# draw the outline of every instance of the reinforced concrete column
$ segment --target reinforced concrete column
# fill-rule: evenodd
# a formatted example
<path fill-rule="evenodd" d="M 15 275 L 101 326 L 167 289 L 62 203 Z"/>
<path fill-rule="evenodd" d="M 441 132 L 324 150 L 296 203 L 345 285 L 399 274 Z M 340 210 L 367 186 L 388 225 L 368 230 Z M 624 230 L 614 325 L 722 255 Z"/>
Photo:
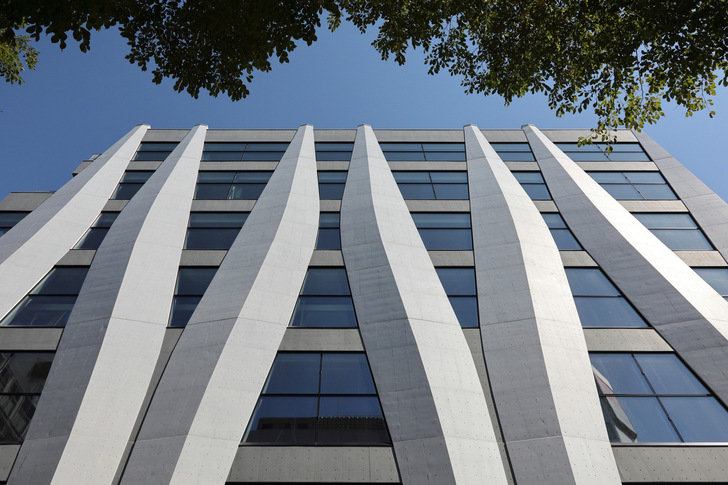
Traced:
<path fill-rule="evenodd" d="M 341 227 L 342 249 L 362 338 L 392 440 L 403 485 L 506 483 L 506 476 L 482 389 L 471 354 L 458 322 L 372 130 L 368 125 L 358 127 L 341 209 Z"/>
<path fill-rule="evenodd" d="M 680 356 L 703 380 L 724 403 L 728 405 L 728 303 L 720 295 L 624 208 L 534 126 L 526 124 L 523 128 L 554 201 L 566 222 L 584 248 L 646 319 Z"/>
<path fill-rule="evenodd" d="M 122 211 L 98 249 L 62 337 L 36 412 L 11 474 L 9 483 L 22 484 L 57 483 L 112 484 L 131 445 L 130 440 L 156 365 L 167 323 L 206 131 L 206 126 L 197 126 L 185 137 Z"/>
<path fill-rule="evenodd" d="M 306 124 L 299 129 L 216 274 L 176 345 L 154 395 L 121 480 L 122 484 L 224 484 L 292 314 L 314 247 L 318 229 L 319 205 L 313 127 Z"/>
<path fill-rule="evenodd" d="M 83 171 L 72 179 L 0 239 L 0 318 L 8 313 L 50 270 L 78 241 L 96 219 L 113 192 L 149 126 L 139 124 L 100 156 Z"/>
<path fill-rule="evenodd" d="M 703 231 L 726 261 L 728 261 L 728 204 L 717 195 L 705 184 L 647 135 L 642 132 L 633 132 L 643 148 L 660 170 L 662 174 L 673 190 L 688 209 Z"/>
<path fill-rule="evenodd" d="M 534 484 L 621 484 L 602 415 L 584 335 L 558 250 L 540 213 L 524 190 L 475 125 L 464 127 L 466 147 L 477 288 L 483 349 L 496 408 L 516 481 L 519 485 Z"/>

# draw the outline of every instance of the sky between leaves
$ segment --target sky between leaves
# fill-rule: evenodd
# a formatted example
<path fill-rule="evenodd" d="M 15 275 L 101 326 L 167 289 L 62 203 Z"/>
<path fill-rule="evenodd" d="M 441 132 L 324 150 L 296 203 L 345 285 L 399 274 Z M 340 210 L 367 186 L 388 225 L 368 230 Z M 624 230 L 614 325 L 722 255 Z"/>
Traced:
<path fill-rule="evenodd" d="M 150 72 L 142 72 L 123 58 L 127 51 L 124 41 L 113 30 L 93 34 L 90 53 L 82 54 L 74 44 L 62 52 L 47 40 L 35 45 L 40 51 L 38 70 L 25 73 L 25 85 L 0 84 L 0 200 L 11 191 L 56 190 L 68 181 L 74 168 L 91 154 L 103 152 L 137 124 L 146 123 L 155 128 L 190 128 L 197 124 L 207 124 L 211 128 L 295 128 L 307 122 L 318 128 L 353 128 L 365 122 L 375 128 L 458 129 L 471 122 L 482 128 L 516 129 L 529 122 L 541 128 L 590 128 L 596 124 L 596 117 L 586 114 L 557 118 L 541 96 L 528 96 L 505 108 L 500 98 L 464 94 L 458 79 L 444 74 L 428 76 L 419 51 L 410 53 L 409 61 L 403 68 L 390 61 L 381 61 L 377 52 L 369 45 L 373 36 L 362 36 L 351 25 L 344 25 L 333 34 L 321 27 L 318 41 L 310 47 L 303 45 L 292 53 L 290 64 L 274 65 L 272 73 L 256 73 L 249 97 L 238 102 L 202 95 L 197 99 L 173 91 L 171 82 L 153 85 Z M 728 89 L 722 88 L 715 97 L 717 115 L 711 120 L 705 112 L 688 118 L 675 106 L 665 106 L 666 118 L 644 130 L 726 200 L 728 196 L 728 170 L 725 166 L 728 146 Z"/>

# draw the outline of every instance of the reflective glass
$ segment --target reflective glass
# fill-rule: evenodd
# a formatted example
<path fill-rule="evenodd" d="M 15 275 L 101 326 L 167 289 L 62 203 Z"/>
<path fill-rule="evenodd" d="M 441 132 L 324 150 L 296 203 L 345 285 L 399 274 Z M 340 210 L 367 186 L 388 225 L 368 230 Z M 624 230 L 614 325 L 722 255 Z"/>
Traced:
<path fill-rule="evenodd" d="M 595 161 L 599 161 L 601 162 L 610 160 L 605 154 L 600 151 L 595 152 L 572 152 L 566 153 L 572 160 L 578 162 L 582 161 L 584 162 Z"/>
<path fill-rule="evenodd" d="M 616 397 L 606 398 L 602 397 L 603 410 L 611 441 L 628 443 L 633 442 L 649 443 L 670 442 L 680 442 L 680 439 L 664 412 L 656 397 Z"/>
<path fill-rule="evenodd" d="M 412 213 L 411 215 L 417 227 L 421 229 L 426 228 L 471 228 L 470 213 Z"/>
<path fill-rule="evenodd" d="M 315 443 L 315 434 L 318 398 L 314 397 L 294 396 L 262 396 L 259 401 L 249 425 L 248 430 L 243 439 L 244 442 L 279 443 L 309 445 Z"/>
<path fill-rule="evenodd" d="M 397 151 L 384 151 L 383 153 L 387 161 L 425 161 L 425 154 L 420 151 L 415 152 Z"/>
<path fill-rule="evenodd" d="M 599 269 L 593 268 L 566 268 L 566 273 L 572 292 L 573 296 L 619 296 L 619 292 Z"/>
<path fill-rule="evenodd" d="M 0 442 L 9 443 L 18 443 L 22 442 L 26 434 L 31 420 L 33 416 L 39 399 L 39 395 L 0 395 L 0 413 L 7 418 L 0 421 Z"/>
<path fill-rule="evenodd" d="M 203 152 L 201 160 L 204 161 L 240 161 L 243 156 L 243 151 L 214 151 L 212 152 Z"/>
<path fill-rule="evenodd" d="M 132 160 L 136 161 L 162 161 L 166 159 L 172 151 L 149 151 L 147 152 L 137 152 Z"/>
<path fill-rule="evenodd" d="M 203 295 L 213 278 L 217 270 L 217 267 L 180 267 L 175 294 L 178 295 Z"/>
<path fill-rule="evenodd" d="M 659 172 L 623 172 L 623 174 L 631 183 L 642 184 L 666 184 L 667 182 Z"/>
<path fill-rule="evenodd" d="M 31 291 L 31 294 L 58 295 L 78 295 L 88 272 L 88 267 L 56 267 Z"/>
<path fill-rule="evenodd" d="M 551 234 L 556 244 L 558 249 L 563 251 L 572 250 L 581 250 L 582 248 L 578 242 L 568 229 L 551 229 Z"/>
<path fill-rule="evenodd" d="M 632 143 L 627 142 L 623 143 L 616 143 L 611 145 L 612 153 L 623 152 L 638 152 L 642 153 L 642 149 L 640 143 Z M 597 145 L 603 150 L 605 149 L 607 145 L 601 143 Z"/>
<path fill-rule="evenodd" d="M 658 394 L 709 394 L 709 391 L 705 388 L 685 365 L 673 354 L 651 353 L 639 353 L 634 354 L 636 359 L 654 390 Z"/>
<path fill-rule="evenodd" d="M 144 184 L 130 183 L 120 183 L 112 196 L 112 200 L 130 200 L 141 188 Z"/>
<path fill-rule="evenodd" d="M 490 143 L 496 152 L 506 151 L 507 152 L 530 152 L 530 147 L 528 143 Z"/>
<path fill-rule="evenodd" d="M 107 228 L 111 226 L 118 216 L 120 214 L 117 212 L 102 212 L 92 227 Z"/>
<path fill-rule="evenodd" d="M 316 159 L 319 161 L 349 161 L 351 157 L 352 153 L 351 151 L 316 151 Z"/>
<path fill-rule="evenodd" d="M 203 152 L 211 152 L 215 151 L 220 152 L 225 152 L 238 151 L 242 152 L 245 151 L 246 143 L 238 143 L 216 142 L 206 142 L 203 148 Z"/>
<path fill-rule="evenodd" d="M 78 296 L 52 296 L 30 295 L 23 300 L 11 313 L 0 322 L 0 325 L 7 326 L 44 326 L 61 327 L 65 326 Z"/>
<path fill-rule="evenodd" d="M 243 161 L 280 161 L 286 151 L 272 151 L 268 152 L 264 151 L 251 151 L 249 144 L 248 150 L 244 153 L 243 157 Z"/>
<path fill-rule="evenodd" d="M 4 393 L 40 393 L 42 390 L 53 360 L 54 353 L 50 352 L 4 352 L 0 354 L 0 387 Z"/>
<path fill-rule="evenodd" d="M 319 184 L 319 192 L 321 200 L 338 200 L 342 198 L 345 187 L 345 183 L 338 184 L 324 183 L 326 184 Z"/>
<path fill-rule="evenodd" d="M 479 326 L 477 300 L 475 296 L 450 296 L 449 299 L 451 305 L 462 328 L 474 328 Z"/>
<path fill-rule="evenodd" d="M 191 228 L 187 230 L 187 235 L 184 248 L 191 250 L 226 250 L 230 249 L 240 230 L 239 228 Z"/>
<path fill-rule="evenodd" d="M 281 151 L 285 152 L 290 144 L 286 143 L 260 142 L 251 142 L 247 144 L 246 152 L 261 151 L 267 152 L 268 151 Z"/>
<path fill-rule="evenodd" d="M 90 228 L 87 232 L 82 238 L 76 245 L 73 249 L 98 249 L 101 243 L 105 237 L 108 232 L 109 228 Z"/>
<path fill-rule="evenodd" d="M 728 442 L 728 414 L 723 406 L 713 397 L 661 397 L 660 400 L 685 442 Z"/>
<path fill-rule="evenodd" d="M 316 142 L 315 145 L 315 151 L 327 151 L 332 152 L 347 151 L 351 152 L 353 150 L 354 142 L 338 142 L 334 143 L 324 142 Z"/>
<path fill-rule="evenodd" d="M 379 143 L 380 147 L 382 151 L 422 151 L 422 143 Z"/>
<path fill-rule="evenodd" d="M 623 172 L 587 172 L 595 181 L 601 184 L 622 184 L 629 183 L 629 181 Z"/>
<path fill-rule="evenodd" d="M 429 151 L 452 152 L 465 152 L 465 147 L 464 143 L 433 143 L 427 142 L 422 144 L 423 151 Z"/>
<path fill-rule="evenodd" d="M 533 200 L 547 200 L 552 199 L 545 185 L 541 184 L 523 184 L 522 186 L 525 191 L 529 197 Z"/>
<path fill-rule="evenodd" d="M 339 213 L 331 212 L 321 212 L 319 220 L 319 227 L 335 228 L 339 228 L 340 215 Z"/>
<path fill-rule="evenodd" d="M 728 295 L 728 268 L 693 268 L 696 273 L 700 276 L 720 294 L 725 296 Z"/>
<path fill-rule="evenodd" d="M 576 143 L 570 142 L 561 142 L 554 144 L 563 151 L 592 152 L 601 152 L 604 150 L 597 144 L 587 144 L 580 146 Z"/>
<path fill-rule="evenodd" d="M 301 293 L 303 295 L 349 295 L 350 293 L 346 272 L 344 268 L 310 268 L 307 273 Z"/>
<path fill-rule="evenodd" d="M 439 172 L 435 171 L 430 173 L 430 175 L 433 183 L 463 184 L 467 183 L 467 172 Z"/>
<path fill-rule="evenodd" d="M 657 185 L 639 184 L 634 186 L 640 192 L 643 197 L 648 200 L 676 200 L 677 197 L 668 185 Z"/>
<path fill-rule="evenodd" d="M 350 296 L 300 296 L 293 314 L 292 320 L 290 325 L 296 327 L 356 327 L 357 324 L 352 301 Z"/>
<path fill-rule="evenodd" d="M 341 249 L 340 236 L 340 232 L 338 227 L 336 228 L 319 228 L 317 241 L 316 244 L 316 250 L 337 250 Z"/>
<path fill-rule="evenodd" d="M 228 198 L 234 200 L 257 200 L 260 196 L 265 188 L 266 184 L 262 183 L 258 184 L 248 183 L 239 183 L 237 184 L 233 184 Z"/>
<path fill-rule="evenodd" d="M 632 213 L 636 218 L 649 229 L 678 228 L 697 228 L 697 226 L 689 214 L 683 213 Z"/>
<path fill-rule="evenodd" d="M 452 296 L 475 295 L 476 291 L 475 273 L 473 268 L 436 268 L 438 276 L 447 295 Z"/>
<path fill-rule="evenodd" d="M 366 357 L 363 353 L 323 353 L 322 358 L 320 394 L 375 394 L 376 392 Z"/>
<path fill-rule="evenodd" d="M 631 354 L 625 353 L 591 353 L 590 357 L 592 365 L 599 373 L 603 379 L 597 376 L 597 380 L 600 384 L 600 390 L 605 394 L 652 394 L 652 391 Z"/>
<path fill-rule="evenodd" d="M 610 161 L 650 161 L 650 159 L 645 153 L 641 153 L 625 152 L 613 152 L 607 156 Z"/>
<path fill-rule="evenodd" d="M 30 213 L 26 212 L 19 212 L 0 212 L 0 227 L 12 227 Z"/>
<path fill-rule="evenodd" d="M 714 248 L 700 230 L 696 229 L 692 230 L 674 229 L 656 229 L 652 230 L 653 234 L 665 244 L 669 248 L 673 250 L 711 250 Z"/>
<path fill-rule="evenodd" d="M 396 172 L 392 172 L 396 182 L 399 183 L 420 183 L 427 184 L 431 183 L 430 172 L 403 171 Z"/>
<path fill-rule="evenodd" d="M 249 213 L 227 212 L 192 212 L 190 215 L 189 227 L 194 228 L 218 228 L 222 227 L 231 228 L 238 228 L 242 227 Z"/>
<path fill-rule="evenodd" d="M 337 396 L 320 398 L 317 442 L 330 444 L 343 443 L 354 443 L 359 446 L 369 444 L 388 443 L 390 442 L 379 403 L 376 397 Z"/>
<path fill-rule="evenodd" d="M 466 161 L 466 156 L 464 152 L 448 152 L 428 151 L 424 152 L 426 162 L 427 161 Z"/>
<path fill-rule="evenodd" d="M 625 184 L 622 185 L 618 184 L 610 185 L 608 184 L 601 187 L 613 197 L 618 200 L 641 200 L 644 198 L 633 185 Z"/>
<path fill-rule="evenodd" d="M 426 184 L 399 184 L 398 186 L 403 198 L 407 200 L 430 200 L 435 199 L 435 193 L 432 185 L 428 183 Z"/>
<path fill-rule="evenodd" d="M 318 179 L 319 183 L 345 183 L 347 176 L 347 171 L 318 171 Z"/>
<path fill-rule="evenodd" d="M 233 172 L 203 171 L 198 173 L 198 183 L 232 183 L 237 173 Z"/>
<path fill-rule="evenodd" d="M 125 183 L 144 183 L 151 177 L 154 172 L 150 171 L 129 171 L 125 172 L 120 182 Z"/>
<path fill-rule="evenodd" d="M 139 152 L 146 151 L 167 151 L 172 152 L 178 145 L 178 143 L 166 142 L 142 142 L 138 150 Z"/>
<path fill-rule="evenodd" d="M 272 172 L 265 172 L 247 171 L 245 172 L 238 172 L 235 177 L 234 180 L 235 183 L 261 183 L 265 184 L 269 181 L 272 175 Z"/>
<path fill-rule="evenodd" d="M 194 312 L 202 297 L 196 296 L 174 296 L 169 324 L 170 327 L 185 327 Z"/>
<path fill-rule="evenodd" d="M 582 297 L 574 298 L 582 326 L 587 327 L 645 327 L 647 325 L 639 315 L 625 299 L 621 297 Z"/>
<path fill-rule="evenodd" d="M 276 357 L 267 381 L 263 390 L 263 394 L 319 394 L 319 378 L 321 370 L 321 353 L 279 353 Z"/>
<path fill-rule="evenodd" d="M 472 234 L 470 229 L 419 229 L 420 236 L 427 250 L 472 250 Z"/>
<path fill-rule="evenodd" d="M 516 172 L 512 172 L 517 181 L 522 184 L 530 184 L 534 183 L 538 184 L 539 183 L 543 184 L 545 182 L 540 172 L 522 172 L 518 171 Z"/>
<path fill-rule="evenodd" d="M 468 184 L 434 184 L 435 195 L 436 199 L 445 200 L 467 200 L 469 197 L 468 188 Z"/>
<path fill-rule="evenodd" d="M 566 224 L 560 214 L 556 213 L 541 213 L 542 216 L 547 224 L 548 228 L 555 229 L 567 228 Z"/>
<path fill-rule="evenodd" d="M 504 161 L 524 162 L 531 161 L 535 161 L 533 154 L 529 152 L 528 153 L 518 152 L 498 152 L 499 157 Z"/>
<path fill-rule="evenodd" d="M 226 200 L 230 191 L 230 184 L 199 184 L 196 186 L 195 199 L 208 200 Z"/>

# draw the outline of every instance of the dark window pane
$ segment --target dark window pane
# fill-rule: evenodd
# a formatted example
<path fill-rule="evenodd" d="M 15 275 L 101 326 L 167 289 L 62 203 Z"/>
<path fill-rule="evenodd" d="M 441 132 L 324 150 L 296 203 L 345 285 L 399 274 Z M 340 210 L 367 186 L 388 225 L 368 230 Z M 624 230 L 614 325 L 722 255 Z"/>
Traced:
<path fill-rule="evenodd" d="M 31 420 L 33 416 L 39 399 L 39 395 L 0 395 L 0 414 L 8 417 L 0 422 L 0 442 L 9 443 L 17 443 L 22 442 L 26 434 Z"/>
<path fill-rule="evenodd" d="M 644 198 L 648 200 L 676 200 L 677 197 L 668 185 L 650 185 L 640 184 L 635 186 Z"/>
<path fill-rule="evenodd" d="M 350 397 L 339 396 L 335 397 L 321 397 L 318 424 L 318 442 L 326 444 L 347 443 L 355 443 L 360 446 L 368 444 L 389 443 L 389 439 L 379 403 L 377 397 Z"/>
<path fill-rule="evenodd" d="M 563 251 L 572 250 L 580 250 L 582 249 L 579 243 L 568 229 L 551 229 L 551 234 L 556 244 L 558 249 Z"/>
<path fill-rule="evenodd" d="M 604 394 L 653 394 L 637 364 L 631 354 L 625 353 L 617 353 L 613 354 L 601 353 L 591 353 L 590 358 L 593 366 L 599 374 L 596 376 L 600 392 Z"/>
<path fill-rule="evenodd" d="M 278 443 L 312 445 L 315 441 L 315 432 L 318 397 L 261 396 L 243 441 L 250 443 Z"/>
<path fill-rule="evenodd" d="M 185 249 L 196 250 L 225 250 L 230 249 L 240 230 L 239 228 L 191 228 L 187 230 L 187 236 L 185 244 Z"/>
<path fill-rule="evenodd" d="M 383 153 L 387 161 L 425 161 L 425 154 L 420 151 L 416 152 L 396 151 L 384 151 Z"/>
<path fill-rule="evenodd" d="M 335 152 L 346 151 L 350 152 L 353 150 L 354 144 L 353 142 L 315 142 L 315 149 L 317 152 L 320 151 L 326 152 L 327 151 L 331 152 L 331 151 Z"/>
<path fill-rule="evenodd" d="M 272 176 L 272 172 L 265 172 L 247 171 L 245 172 L 238 172 L 235 177 L 234 182 L 237 183 L 262 183 L 264 184 L 268 182 Z"/>
<path fill-rule="evenodd" d="M 196 186 L 195 199 L 210 200 L 226 200 L 230 191 L 230 184 L 199 184 Z"/>
<path fill-rule="evenodd" d="M 125 183 L 139 183 L 143 184 L 145 182 L 151 177 L 154 172 L 150 171 L 129 171 L 125 172 L 120 182 Z"/>
<path fill-rule="evenodd" d="M 345 186 L 345 184 L 335 184 L 327 183 L 325 184 L 319 184 L 319 191 L 321 200 L 337 200 L 342 198 Z"/>
<path fill-rule="evenodd" d="M 211 213 L 194 212 L 190 214 L 189 228 L 218 228 L 222 227 L 231 228 L 240 228 L 244 223 L 249 213 L 226 212 L 222 213 L 209 212 Z"/>
<path fill-rule="evenodd" d="M 637 190 L 634 186 L 627 184 L 617 184 L 613 185 L 603 185 L 602 187 L 613 197 L 618 200 L 641 200 L 644 198 Z"/>
<path fill-rule="evenodd" d="M 629 181 L 623 172 L 587 172 L 595 181 L 601 184 L 625 184 L 629 183 Z"/>
<path fill-rule="evenodd" d="M 344 268 L 310 268 L 307 273 L 301 293 L 303 295 L 349 295 L 350 293 L 346 272 Z"/>
<path fill-rule="evenodd" d="M 587 327 L 643 327 L 647 326 L 645 322 L 626 300 L 621 297 L 576 297 L 574 298 L 582 326 Z"/>
<path fill-rule="evenodd" d="M 547 200 L 552 199 L 545 185 L 539 184 L 523 184 L 522 186 L 529 197 L 533 200 Z"/>
<path fill-rule="evenodd" d="M 628 443 L 633 442 L 651 443 L 670 442 L 681 442 L 656 398 L 652 397 L 602 397 L 602 406 L 611 441 Z"/>
<path fill-rule="evenodd" d="M 246 147 L 246 143 L 236 143 L 214 142 L 208 142 L 204 144 L 203 152 L 221 151 L 223 152 L 238 151 L 243 152 Z"/>
<path fill-rule="evenodd" d="M 19 352 L 11 353 L 5 352 L 0 355 L 0 382 L 3 392 L 8 393 L 40 393 L 42 390 L 53 360 L 54 353 L 50 352 Z"/>
<path fill-rule="evenodd" d="M 430 172 L 404 171 L 397 172 L 396 171 L 392 172 L 396 182 L 399 183 L 416 183 L 431 184 Z"/>
<path fill-rule="evenodd" d="M 199 267 L 181 267 L 179 271 L 175 295 L 203 295 L 215 275 L 217 268 Z"/>
<path fill-rule="evenodd" d="M 471 228 L 470 213 L 412 213 L 411 215 L 417 227 L 421 229 L 424 228 Z"/>
<path fill-rule="evenodd" d="M 202 297 L 196 296 L 174 296 L 169 324 L 170 327 L 185 327 L 194 312 Z"/>
<path fill-rule="evenodd" d="M 520 152 L 530 152 L 530 147 L 528 143 L 501 143 L 495 142 L 490 144 L 497 152 L 504 151 L 509 152 L 507 151 Z"/>
<path fill-rule="evenodd" d="M 375 394 L 376 392 L 367 360 L 365 355 L 361 353 L 324 353 L 321 371 L 321 394 Z"/>
<path fill-rule="evenodd" d="M 60 295 L 78 295 L 88 272 L 88 267 L 59 267 L 53 269 L 31 292 L 31 294 L 43 294 L 47 295 L 51 294 Z"/>
<path fill-rule="evenodd" d="M 467 172 L 431 172 L 430 174 L 433 183 L 450 183 L 467 184 Z"/>
<path fill-rule="evenodd" d="M 175 142 L 142 142 L 139 147 L 138 151 L 167 151 L 172 152 L 179 144 Z"/>
<path fill-rule="evenodd" d="M 297 303 L 291 323 L 291 326 L 298 327 L 357 327 L 356 318 L 351 297 L 347 296 L 336 297 L 332 296 L 328 297 L 316 296 L 301 296 Z"/>
<path fill-rule="evenodd" d="M 92 227 L 107 228 L 111 226 L 118 216 L 120 214 L 117 212 L 102 212 Z"/>
<path fill-rule="evenodd" d="M 436 268 L 438 276 L 447 295 L 451 296 L 476 295 L 476 290 L 475 273 L 473 268 Z"/>
<path fill-rule="evenodd" d="M 646 154 L 642 153 L 632 153 L 628 152 L 622 153 L 617 152 L 613 152 L 607 156 L 610 161 L 650 161 L 650 158 Z"/>
<path fill-rule="evenodd" d="M 162 161 L 166 159 L 172 151 L 149 151 L 147 152 L 137 152 L 132 160 L 136 161 Z"/>
<path fill-rule="evenodd" d="M 435 199 L 435 194 L 432 185 L 428 183 L 429 184 L 399 184 L 399 188 L 404 199 L 411 200 L 428 200 Z"/>
<path fill-rule="evenodd" d="M 647 353 L 637 353 L 635 357 L 654 390 L 658 394 L 709 394 L 709 391 L 705 388 L 685 365 L 673 354 Z"/>
<path fill-rule="evenodd" d="M 352 151 L 320 151 L 316 150 L 316 159 L 319 161 L 348 161 L 351 159 Z"/>
<path fill-rule="evenodd" d="M 234 172 L 203 171 L 198 173 L 198 183 L 232 183 L 234 179 L 236 173 Z"/>
<path fill-rule="evenodd" d="M 263 390 L 263 394 L 319 394 L 319 377 L 321 369 L 321 354 L 315 353 L 281 353 L 276 356 L 270 375 Z"/>
<path fill-rule="evenodd" d="M 473 250 L 471 229 L 419 229 L 420 236 L 427 250 Z"/>
<path fill-rule="evenodd" d="M 338 228 L 320 228 L 318 232 L 318 236 L 316 246 L 316 250 L 337 250 L 341 249 L 340 236 L 340 232 Z"/>
<path fill-rule="evenodd" d="M 728 295 L 728 268 L 693 268 L 696 273 L 700 276 L 717 291 L 720 295 Z"/>
<path fill-rule="evenodd" d="M 673 250 L 711 250 L 714 248 L 700 230 L 666 229 L 652 230 L 653 234 L 665 244 L 669 248 Z"/>
<path fill-rule="evenodd" d="M 347 171 L 319 171 L 317 174 L 319 183 L 345 183 L 347 176 Z"/>
<path fill-rule="evenodd" d="M 566 268 L 566 273 L 573 295 L 578 296 L 619 296 L 619 292 L 599 269 L 593 268 Z"/>
<path fill-rule="evenodd" d="M 690 229 L 697 228 L 697 226 L 689 214 L 683 213 L 634 213 L 633 215 L 649 229 L 683 228 Z"/>
<path fill-rule="evenodd" d="M 338 213 L 324 212 L 320 214 L 319 227 L 335 228 L 339 228 L 340 214 Z"/>
<path fill-rule="evenodd" d="M 525 162 L 530 161 L 535 161 L 533 154 L 529 152 L 528 153 L 512 152 L 498 152 L 499 157 L 504 161 L 512 161 L 519 162 L 521 161 Z"/>
<path fill-rule="evenodd" d="M 238 200 L 255 200 L 259 198 L 267 184 L 260 184 L 244 183 L 242 184 L 233 184 L 230 192 L 229 199 Z"/>
<path fill-rule="evenodd" d="M 0 324 L 4 326 L 47 326 L 60 327 L 65 326 L 77 298 L 76 296 L 50 296 L 30 295 L 23 300 Z"/>
<path fill-rule="evenodd" d="M 685 442 L 728 442 L 728 413 L 714 397 L 660 397 L 661 401 Z"/>
<path fill-rule="evenodd" d="M 602 152 L 572 152 L 567 154 L 573 161 L 598 161 L 602 162 L 611 160 Z"/>
<path fill-rule="evenodd" d="M 566 229 L 567 227 L 565 223 L 560 214 L 556 213 L 542 213 L 542 215 L 549 228 L 554 229 L 559 229 L 563 228 Z"/>
<path fill-rule="evenodd" d="M 248 143 L 246 151 L 248 152 L 255 151 L 281 151 L 285 152 L 288 148 L 289 144 L 287 143 L 263 142 L 252 142 Z"/>
<path fill-rule="evenodd" d="M 468 184 L 434 184 L 435 195 L 437 199 L 446 200 L 467 200 L 469 197 L 468 188 Z"/>
<path fill-rule="evenodd" d="M 28 215 L 28 212 L 0 212 L 0 227 L 12 227 L 22 220 L 26 216 Z"/>
<path fill-rule="evenodd" d="M 243 161 L 280 161 L 285 153 L 284 151 L 274 151 L 266 152 L 250 151 L 250 145 L 248 149 L 243 156 Z"/>
<path fill-rule="evenodd" d="M 202 157 L 202 161 L 239 161 L 242 159 L 243 153 L 242 151 L 215 151 L 211 152 L 203 152 Z"/>
<path fill-rule="evenodd" d="M 422 143 L 401 143 L 393 142 L 391 143 L 381 143 L 379 144 L 382 151 L 422 151 Z"/>
<path fill-rule="evenodd" d="M 466 161 L 466 156 L 464 152 L 447 152 L 425 151 L 425 159 L 428 161 Z"/>
<path fill-rule="evenodd" d="M 641 184 L 666 184 L 666 181 L 659 172 L 623 172 L 624 176 L 632 183 Z"/>
<path fill-rule="evenodd" d="M 640 143 L 633 143 L 626 142 L 622 143 L 616 143 L 611 145 L 612 153 L 623 152 L 627 151 L 628 152 L 638 152 L 642 153 L 642 149 Z M 603 150 L 605 149 L 607 145 L 601 143 L 597 145 Z"/>
<path fill-rule="evenodd" d="M 427 143 L 422 143 L 423 151 L 458 152 L 465 152 L 465 147 L 464 143 L 457 143 L 459 142 L 451 143 L 439 143 L 425 142 Z"/>
<path fill-rule="evenodd" d="M 543 184 L 545 182 L 540 172 L 512 172 L 517 181 L 522 184 L 530 184 L 537 183 Z"/>
<path fill-rule="evenodd" d="M 141 188 L 144 184 L 130 183 L 122 183 L 124 184 L 119 184 L 117 188 L 112 197 L 112 199 L 117 200 L 130 200 Z"/>
<path fill-rule="evenodd" d="M 478 318 L 478 313 L 477 300 L 475 296 L 454 296 L 448 298 L 462 328 L 473 328 L 478 327 L 479 323 Z"/>
<path fill-rule="evenodd" d="M 101 243 L 105 237 L 108 232 L 109 228 L 91 228 L 82 238 L 73 249 L 98 249 Z"/>

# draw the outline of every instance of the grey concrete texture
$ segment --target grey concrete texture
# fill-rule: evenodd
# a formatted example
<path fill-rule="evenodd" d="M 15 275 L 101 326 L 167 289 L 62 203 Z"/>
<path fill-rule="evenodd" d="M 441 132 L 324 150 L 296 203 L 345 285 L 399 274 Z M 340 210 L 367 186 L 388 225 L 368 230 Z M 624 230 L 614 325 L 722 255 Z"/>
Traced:
<path fill-rule="evenodd" d="M 560 254 L 543 218 L 525 191 L 476 127 L 471 125 L 464 127 L 466 145 L 476 274 L 483 350 L 497 412 L 517 484 L 613 484 L 620 482 L 603 421 L 582 328 L 564 271 Z"/>
<path fill-rule="evenodd" d="M 655 484 L 660 483 L 716 483 L 725 484 L 728 476 L 728 447 L 715 447 L 661 446 L 657 447 L 643 446 L 636 447 L 630 446 L 620 446 L 614 448 L 614 454 L 618 464 L 624 484 L 635 483 Z"/>
<path fill-rule="evenodd" d="M 113 483 L 122 465 L 155 368 L 164 337 L 176 281 L 176 273 L 183 244 L 205 136 L 206 126 L 198 126 L 191 131 L 132 199 L 117 219 L 99 248 L 65 329 L 33 420 L 11 476 L 11 483 Z M 52 437 L 54 446 L 48 449 L 37 445 Z"/>
<path fill-rule="evenodd" d="M 583 246 L 622 292 L 675 351 L 724 403 L 728 403 L 728 303 L 678 256 L 659 240 L 580 168 L 547 139 L 536 127 L 526 125 L 524 129 L 554 200 L 567 224 Z"/>
<path fill-rule="evenodd" d="M 53 192 L 12 192 L 0 202 L 0 211 L 32 211 L 39 207 L 44 202 L 53 195 Z"/>
<path fill-rule="evenodd" d="M 649 328 L 636 328 L 632 329 L 620 328 L 585 328 L 584 332 L 588 349 L 594 352 L 669 352 L 673 350 L 658 333 L 653 329 Z"/>
<path fill-rule="evenodd" d="M 312 126 L 306 124 L 300 128 L 224 260 L 176 345 L 155 392 L 120 483 L 225 483 L 241 440 L 287 327 L 312 254 L 318 228 L 319 202 Z"/>
<path fill-rule="evenodd" d="M 358 129 L 342 203 L 341 232 L 343 253 L 361 334 L 392 440 L 402 484 L 447 483 L 508 483 L 477 371 L 461 329 L 374 134 L 370 126 L 362 125 Z"/>
<path fill-rule="evenodd" d="M 72 179 L 21 221 L 0 239 L 0 318 L 5 315 L 25 296 L 76 243 L 92 224 L 111 195 L 149 126 L 141 125 L 133 129 L 104 153 L 87 169 Z"/>
<path fill-rule="evenodd" d="M 0 350 L 5 351 L 55 351 L 60 340 L 63 329 L 59 328 L 31 328 L 9 327 L 0 327 Z"/>

